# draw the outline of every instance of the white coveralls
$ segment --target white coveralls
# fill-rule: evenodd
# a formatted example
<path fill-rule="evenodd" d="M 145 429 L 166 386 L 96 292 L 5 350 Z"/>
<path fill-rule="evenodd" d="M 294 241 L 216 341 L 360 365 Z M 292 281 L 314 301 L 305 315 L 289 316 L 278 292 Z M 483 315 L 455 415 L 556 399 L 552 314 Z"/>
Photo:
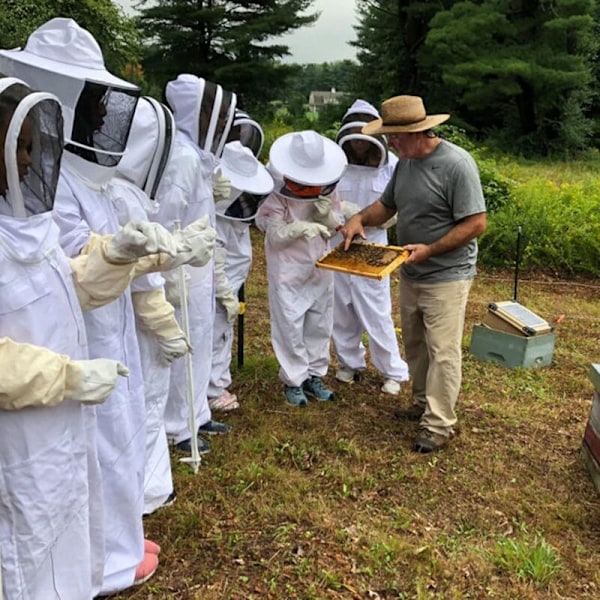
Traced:
<path fill-rule="evenodd" d="M 279 230 L 280 226 L 297 221 L 314 222 L 315 207 L 314 202 L 290 199 L 275 191 L 266 199 L 257 212 L 256 224 L 265 234 L 265 251 L 267 266 L 269 307 L 270 313 L 272 345 L 280 366 L 279 375 L 286 386 L 301 387 L 304 381 L 313 376 L 321 378 L 327 373 L 330 357 L 329 347 L 333 317 L 333 272 L 315 267 L 315 262 L 330 250 L 329 241 L 320 235 L 310 239 L 303 237 L 292 240 L 280 237 Z M 333 210 L 341 216 L 340 207 L 332 194 Z"/>
<path fill-rule="evenodd" d="M 116 592 L 130 587 L 134 581 L 136 568 L 144 557 L 144 539 L 142 523 L 145 452 L 146 444 L 144 390 L 139 349 L 136 335 L 131 293 L 129 289 L 114 302 L 85 313 L 84 318 L 88 337 L 90 358 L 102 357 L 117 360 L 128 366 L 131 375 L 126 379 L 121 378 L 110 397 L 96 408 L 98 448 L 105 504 L 109 516 L 105 520 L 105 560 L 102 593 Z M 68 256 L 77 256 L 89 242 L 91 233 L 114 234 L 119 230 L 119 223 L 105 186 L 99 188 L 83 181 L 69 166 L 69 160 L 80 161 L 79 157 L 65 153 L 53 213 L 61 232 L 60 243 Z"/>
<path fill-rule="evenodd" d="M 22 220 L 0 215 L 0 362 L 11 370 L 0 381 L 0 550 L 4 599 L 45 600 L 53 596 L 65 600 L 90 599 L 99 592 L 104 562 L 103 499 L 96 445 L 96 408 L 65 399 L 76 384 L 68 362 L 88 358 L 85 324 L 81 310 L 102 304 L 119 295 L 131 280 L 132 265 L 111 266 L 107 272 L 103 258 L 101 270 L 91 268 L 92 254 L 69 262 L 59 244 L 59 231 L 49 211 Z"/>
<path fill-rule="evenodd" d="M 371 360 L 376 369 L 383 374 L 386 379 L 391 379 L 399 382 L 408 380 L 408 366 L 400 355 L 396 333 L 391 315 L 392 309 L 389 277 L 379 280 L 370 279 L 360 276 L 336 272 L 334 276 L 334 313 L 332 339 L 339 365 L 355 370 L 363 370 L 366 366 L 365 356 L 366 350 L 362 340 L 363 332 L 367 332 L 369 339 L 369 351 Z M 380 196 L 391 176 L 397 159 L 390 154 L 388 162 L 379 168 L 349 164 L 336 189 L 341 201 L 352 202 L 362 209 L 368 206 Z M 365 228 L 368 241 L 381 244 L 388 244 L 387 230 L 378 228 Z M 338 234 L 331 241 L 332 247 L 338 244 L 344 239 Z"/>
<path fill-rule="evenodd" d="M 163 504 L 173 492 L 173 483 L 169 451 L 164 421 L 164 414 L 169 393 L 170 365 L 161 356 L 158 338 L 165 333 L 170 337 L 184 336 L 173 315 L 170 319 L 165 308 L 173 309 L 160 297 L 164 295 L 164 279 L 159 273 L 153 273 L 133 280 L 131 287 L 143 376 L 146 411 L 146 459 L 144 489 L 144 514 L 151 513 Z M 127 151 L 117 167 L 117 174 L 108 185 L 108 193 L 112 200 L 120 226 L 130 221 L 147 221 L 152 219 L 158 209 L 158 204 L 150 199 L 142 189 L 149 178 L 149 174 L 154 168 L 153 161 L 156 154 L 168 152 L 169 141 L 159 139 L 160 131 L 155 110 L 148 100 L 142 98 L 138 104 L 127 146 Z M 152 187 L 158 183 L 162 173 L 155 173 L 155 180 L 151 181 Z"/>
<path fill-rule="evenodd" d="M 235 220 L 216 214 L 216 224 L 218 243 L 226 249 L 225 274 L 230 288 L 236 295 L 248 276 L 252 262 L 252 247 L 250 235 L 250 222 Z M 230 370 L 234 332 L 234 323 L 228 321 L 225 309 L 217 302 L 215 315 L 213 335 L 212 365 L 208 394 L 208 398 L 217 398 L 233 383 Z"/>
<path fill-rule="evenodd" d="M 186 133 L 178 131 L 172 156 L 158 192 L 159 210 L 155 219 L 170 231 L 174 231 L 174 222 L 179 219 L 182 229 L 207 214 L 210 226 L 215 228 L 215 214 L 212 190 L 212 176 L 217 160 L 214 156 L 199 149 Z M 195 400 L 195 421 L 197 428 L 211 420 L 211 411 L 208 404 L 207 393 L 211 364 L 214 314 L 215 310 L 214 279 L 214 263 L 212 258 L 204 267 L 185 266 L 186 273 L 190 275 L 188 300 L 189 312 L 189 342 L 193 349 L 193 369 Z M 185 359 L 177 359 L 172 363 L 169 396 L 165 412 L 165 425 L 168 437 L 175 444 L 191 438 L 188 423 L 188 407 L 186 393 Z M 178 307 L 175 318 L 181 323 L 181 312 Z"/>

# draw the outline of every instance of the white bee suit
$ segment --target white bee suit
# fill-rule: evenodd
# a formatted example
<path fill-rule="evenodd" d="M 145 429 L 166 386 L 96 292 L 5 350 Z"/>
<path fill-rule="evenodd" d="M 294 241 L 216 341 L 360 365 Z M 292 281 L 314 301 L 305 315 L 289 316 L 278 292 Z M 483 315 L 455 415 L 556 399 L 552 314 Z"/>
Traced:
<path fill-rule="evenodd" d="M 250 222 L 236 221 L 217 214 L 216 225 L 218 241 L 226 250 L 225 272 L 230 288 L 236 295 L 248 276 L 252 262 L 252 247 L 250 235 Z M 234 323 L 228 320 L 226 310 L 217 302 L 214 322 L 212 364 L 208 394 L 208 398 L 218 398 L 232 383 L 230 368 L 234 333 Z"/>
<path fill-rule="evenodd" d="M 102 593 L 119 591 L 132 585 L 136 568 L 144 556 L 144 540 L 142 524 L 145 451 L 145 406 L 141 363 L 130 289 L 111 303 L 84 314 L 91 358 L 104 357 L 121 361 L 130 368 L 130 377 L 121 379 L 105 403 L 97 407 L 98 436 L 98 449 L 107 517 L 105 521 L 105 560 Z M 61 231 L 61 244 L 68 256 L 77 256 L 88 243 L 92 232 L 99 234 L 114 234 L 120 227 L 105 185 L 99 187 L 83 180 L 67 165 L 63 166 L 54 209 L 54 217 Z M 65 153 L 63 163 L 82 161 L 78 157 Z"/>
<path fill-rule="evenodd" d="M 271 322 L 272 345 L 280 366 L 279 376 L 285 385 L 298 387 L 311 376 L 323 377 L 327 372 L 330 356 L 329 347 L 333 315 L 333 272 L 315 267 L 315 262 L 330 250 L 329 241 L 318 235 L 312 238 L 282 239 L 279 233 L 281 226 L 298 221 L 315 222 L 315 202 L 290 199 L 275 191 L 266 199 L 257 212 L 256 224 L 265 234 L 265 253 L 267 266 L 269 306 Z"/>
<path fill-rule="evenodd" d="M 92 592 L 89 498 L 88 468 L 98 468 L 93 456 L 88 458 L 88 421 L 94 422 L 94 409 L 70 400 L 55 406 L 27 408 L 13 411 L 0 411 L 0 550 L 5 599 L 44 600 L 51 598 L 78 600 L 89 597 Z M 25 219 L 0 216 L 0 336 L 47 348 L 75 359 L 87 359 L 87 348 L 84 322 L 72 281 L 71 269 L 58 244 L 58 231 L 49 212 Z"/>
<path fill-rule="evenodd" d="M 366 331 L 369 337 L 369 350 L 371 362 L 386 378 L 401 382 L 408 380 L 408 367 L 400 355 L 393 320 L 389 277 L 378 280 L 336 272 L 334 276 L 334 315 L 332 339 L 339 363 L 354 370 L 363 370 L 366 365 L 365 358 L 366 350 L 362 340 L 362 334 Z M 340 200 L 354 203 L 362 209 L 380 197 L 393 172 L 396 158 L 377 168 L 349 164 L 337 187 Z M 388 244 L 386 229 L 376 228 L 365 228 L 368 241 L 381 244 Z M 343 241 L 339 233 L 332 241 L 333 246 Z"/>
<path fill-rule="evenodd" d="M 212 173 L 216 164 L 216 158 L 209 153 L 201 151 L 185 133 L 178 131 L 172 156 L 158 192 L 159 207 L 156 220 L 170 231 L 174 231 L 175 221 L 179 221 L 182 228 L 208 214 L 210 227 L 215 227 L 215 215 L 212 191 Z M 207 393 L 210 372 L 212 349 L 213 325 L 215 309 L 214 280 L 214 263 L 212 258 L 204 267 L 184 266 L 190 278 L 188 299 L 189 313 L 189 341 L 194 351 L 192 356 L 195 400 L 195 422 L 198 427 L 211 420 L 211 411 L 208 404 Z M 169 396 L 165 412 L 165 426 L 169 439 L 175 444 L 191 438 L 188 423 L 188 408 L 186 390 L 185 359 L 177 359 L 172 363 Z M 181 322 L 181 309 L 176 307 L 176 319 Z"/>
<path fill-rule="evenodd" d="M 172 149 L 159 138 L 158 115 L 153 108 L 163 109 L 156 101 L 141 98 L 138 104 L 127 145 L 127 151 L 117 167 L 117 175 L 108 186 L 107 190 L 121 226 L 130 221 L 147 221 L 154 217 L 158 209 L 158 204 L 150 199 L 142 188 L 152 190 L 162 174 L 157 171 L 157 163 L 161 165 L 163 151 L 167 153 Z M 157 335 L 144 326 L 144 320 L 136 313 L 136 327 L 143 376 L 146 413 L 146 460 L 144 482 L 144 514 L 151 513 L 164 503 L 173 491 L 173 484 L 169 451 L 164 421 L 164 414 L 169 393 L 170 365 L 161 357 Z M 136 294 L 163 290 L 164 280 L 160 274 L 155 273 L 139 277 L 132 282 L 131 289 L 135 309 Z"/>

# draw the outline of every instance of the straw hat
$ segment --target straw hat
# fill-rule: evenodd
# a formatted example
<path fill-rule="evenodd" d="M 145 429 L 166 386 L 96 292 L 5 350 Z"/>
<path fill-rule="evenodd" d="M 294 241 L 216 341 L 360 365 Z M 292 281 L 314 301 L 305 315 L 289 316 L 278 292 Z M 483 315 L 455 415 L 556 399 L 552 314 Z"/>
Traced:
<path fill-rule="evenodd" d="M 370 122 L 363 127 L 362 133 L 370 135 L 401 133 L 414 133 L 428 130 L 444 122 L 450 118 L 450 114 L 427 115 L 422 98 L 417 96 L 402 95 L 390 98 L 382 103 L 381 110 L 382 118 Z"/>

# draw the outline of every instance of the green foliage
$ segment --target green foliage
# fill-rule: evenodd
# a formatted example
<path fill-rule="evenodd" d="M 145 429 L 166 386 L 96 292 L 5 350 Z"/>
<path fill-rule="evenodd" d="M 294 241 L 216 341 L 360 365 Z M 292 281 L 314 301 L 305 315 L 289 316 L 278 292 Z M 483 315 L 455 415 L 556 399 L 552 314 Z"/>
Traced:
<path fill-rule="evenodd" d="M 540 534 L 536 535 L 532 541 L 527 538 L 526 531 L 519 539 L 504 539 L 496 542 L 493 553 L 487 556 L 495 566 L 502 572 L 516 575 L 518 579 L 529 581 L 537 588 L 546 588 L 561 568 L 560 561 L 555 551 Z"/>
<path fill-rule="evenodd" d="M 491 267 L 504 267 L 514 265 L 516 258 L 516 238 L 518 226 L 522 226 L 523 236 L 521 247 L 521 264 L 524 269 L 537 269 L 566 274 L 577 274 L 600 277 L 600 214 L 597 209 L 600 204 L 600 182 L 593 180 L 576 183 L 557 184 L 547 179 L 532 179 L 515 187 L 512 199 L 488 218 L 488 228 L 480 239 L 480 260 L 483 265 Z"/>

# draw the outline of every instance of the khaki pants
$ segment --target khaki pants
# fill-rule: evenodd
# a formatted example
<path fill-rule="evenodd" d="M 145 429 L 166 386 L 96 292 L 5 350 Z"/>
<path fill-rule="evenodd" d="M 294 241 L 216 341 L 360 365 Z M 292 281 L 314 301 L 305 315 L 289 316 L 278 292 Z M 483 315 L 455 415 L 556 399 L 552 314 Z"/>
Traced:
<path fill-rule="evenodd" d="M 461 346 L 466 305 L 472 280 L 463 280 L 435 283 L 414 283 L 401 276 L 400 291 L 400 300 L 402 335 L 412 383 L 413 402 L 425 406 L 425 412 L 421 420 L 421 426 L 435 433 L 447 436 L 451 434 L 457 419 L 454 410 L 460 389 L 462 370 L 461 364 L 462 356 Z"/>

